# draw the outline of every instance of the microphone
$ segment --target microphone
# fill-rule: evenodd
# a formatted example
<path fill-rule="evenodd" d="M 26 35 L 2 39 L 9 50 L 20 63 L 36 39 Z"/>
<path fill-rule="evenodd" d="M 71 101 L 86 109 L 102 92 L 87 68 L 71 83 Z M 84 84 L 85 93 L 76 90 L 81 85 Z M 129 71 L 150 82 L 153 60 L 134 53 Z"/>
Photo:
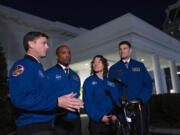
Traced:
<path fill-rule="evenodd" d="M 107 90 L 105 91 L 106 95 L 111 96 L 111 94 L 109 90 Z"/>
<path fill-rule="evenodd" d="M 109 96 L 114 106 L 114 107 L 109 114 L 113 114 L 118 115 L 120 112 L 121 114 L 120 106 L 117 106 L 119 105 L 114 102 L 116 101 L 114 101 L 112 96 L 109 90 L 105 90 L 106 95 Z"/>
<path fill-rule="evenodd" d="M 119 80 L 114 76 L 113 76 L 109 79 L 113 82 L 118 83 L 123 86 L 127 88 L 129 86 L 123 82 Z"/>

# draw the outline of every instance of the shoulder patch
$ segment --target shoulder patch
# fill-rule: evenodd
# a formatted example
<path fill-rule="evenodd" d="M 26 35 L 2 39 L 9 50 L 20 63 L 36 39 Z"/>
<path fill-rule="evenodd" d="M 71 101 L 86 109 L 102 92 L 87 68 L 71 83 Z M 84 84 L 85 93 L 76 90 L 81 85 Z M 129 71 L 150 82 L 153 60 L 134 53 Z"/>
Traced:
<path fill-rule="evenodd" d="M 12 76 L 16 77 L 17 76 L 18 76 L 24 72 L 24 66 L 22 65 L 17 65 L 13 71 L 12 74 Z"/>
<path fill-rule="evenodd" d="M 73 74 L 73 79 L 77 81 L 78 81 L 78 77 L 74 75 Z"/>

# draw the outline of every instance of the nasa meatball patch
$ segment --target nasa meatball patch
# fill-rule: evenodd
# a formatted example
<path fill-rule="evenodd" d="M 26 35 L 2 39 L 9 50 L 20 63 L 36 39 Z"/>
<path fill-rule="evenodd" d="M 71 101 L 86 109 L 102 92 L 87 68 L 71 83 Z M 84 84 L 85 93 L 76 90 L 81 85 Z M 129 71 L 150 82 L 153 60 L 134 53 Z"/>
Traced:
<path fill-rule="evenodd" d="M 17 76 L 18 76 L 24 72 L 24 68 L 23 65 L 17 65 L 13 72 L 12 71 L 12 76 L 16 77 Z"/>
<path fill-rule="evenodd" d="M 61 74 L 56 74 L 56 77 L 54 77 L 58 80 L 62 78 Z"/>
<path fill-rule="evenodd" d="M 97 84 L 97 81 L 91 81 L 93 82 L 90 84 L 95 85 Z"/>

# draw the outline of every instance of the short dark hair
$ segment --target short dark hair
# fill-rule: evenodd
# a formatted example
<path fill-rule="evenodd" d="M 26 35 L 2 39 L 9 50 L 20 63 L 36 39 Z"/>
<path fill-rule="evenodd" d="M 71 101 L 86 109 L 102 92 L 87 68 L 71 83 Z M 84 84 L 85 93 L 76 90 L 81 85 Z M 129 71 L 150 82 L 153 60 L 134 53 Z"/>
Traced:
<path fill-rule="evenodd" d="M 25 35 L 23 39 L 23 45 L 26 52 L 28 51 L 29 47 L 28 43 L 29 41 L 33 41 L 40 37 L 46 37 L 48 40 L 48 37 L 45 33 L 32 31 L 33 32 L 29 32 L 26 34 Z"/>
<path fill-rule="evenodd" d="M 56 48 L 56 55 L 58 55 L 59 51 L 60 50 L 58 49 L 62 47 L 60 46 Z"/>
<path fill-rule="evenodd" d="M 131 45 L 129 41 L 123 41 L 119 43 L 119 49 L 121 45 L 124 44 L 128 45 L 129 48 L 131 48 Z"/>
<path fill-rule="evenodd" d="M 58 46 L 56 49 L 56 55 L 58 55 L 59 51 L 60 48 L 65 47 L 67 47 L 70 51 L 70 48 L 66 45 L 63 44 L 63 45 Z"/>
<path fill-rule="evenodd" d="M 103 72 L 103 77 L 107 77 L 108 73 L 108 63 L 106 58 L 105 58 L 101 55 L 98 55 L 94 56 L 93 60 L 91 62 L 91 75 L 96 75 L 96 73 L 93 69 L 93 65 L 95 58 L 100 58 L 100 60 L 101 60 L 104 67 Z"/>

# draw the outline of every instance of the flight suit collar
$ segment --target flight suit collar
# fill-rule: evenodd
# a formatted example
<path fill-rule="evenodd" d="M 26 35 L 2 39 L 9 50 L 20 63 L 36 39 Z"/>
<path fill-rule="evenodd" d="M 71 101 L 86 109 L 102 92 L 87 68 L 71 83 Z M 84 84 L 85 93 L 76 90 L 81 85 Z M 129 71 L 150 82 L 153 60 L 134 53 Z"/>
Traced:
<path fill-rule="evenodd" d="M 56 66 L 57 68 L 62 69 L 63 69 L 60 64 L 57 63 Z"/>
<path fill-rule="evenodd" d="M 130 63 L 132 59 L 130 57 L 129 59 L 125 61 L 126 60 L 121 59 L 120 61 L 124 63 L 127 63 L 125 62 Z"/>
<path fill-rule="evenodd" d="M 26 58 L 34 62 L 39 63 L 40 63 L 36 58 L 28 54 L 25 54 L 24 58 Z"/>
<path fill-rule="evenodd" d="M 57 63 L 56 66 L 58 68 L 65 70 L 65 68 L 68 68 L 69 70 L 69 67 L 66 67 L 59 63 Z"/>

